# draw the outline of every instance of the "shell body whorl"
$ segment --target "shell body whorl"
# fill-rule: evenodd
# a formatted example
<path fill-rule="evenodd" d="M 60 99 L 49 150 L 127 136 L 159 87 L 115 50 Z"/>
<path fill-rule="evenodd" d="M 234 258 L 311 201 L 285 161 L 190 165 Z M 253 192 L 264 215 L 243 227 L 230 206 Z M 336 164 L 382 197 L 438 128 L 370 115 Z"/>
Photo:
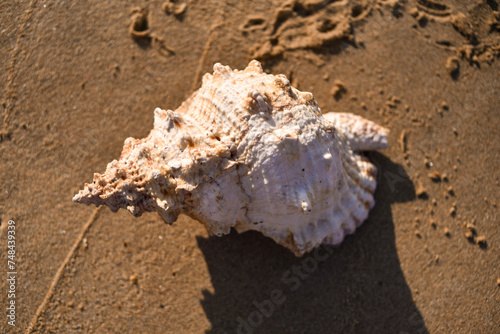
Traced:
<path fill-rule="evenodd" d="M 218 64 L 214 65 L 214 73 L 204 75 L 202 87 L 174 111 L 156 108 L 154 118 L 154 127 L 147 138 L 139 140 L 130 138 L 126 140 L 120 159 L 109 163 L 104 175 L 94 174 L 94 183 L 88 184 L 72 200 L 82 203 L 106 204 L 114 211 L 124 207 L 137 216 L 146 211 L 157 211 L 167 223 L 173 223 L 179 214 L 183 213 L 202 222 L 211 233 L 218 235 L 228 234 L 232 226 L 238 231 L 257 230 L 293 251 L 300 256 L 323 243 L 339 244 L 347 234 L 351 234 L 367 217 L 374 204 L 373 195 L 376 184 L 376 168 L 359 151 L 385 148 L 387 144 L 387 130 L 358 116 L 333 113 L 323 116 L 311 93 L 301 92 L 291 86 L 285 76 L 265 74 L 257 61 L 252 61 L 245 70 L 240 71 Z"/>

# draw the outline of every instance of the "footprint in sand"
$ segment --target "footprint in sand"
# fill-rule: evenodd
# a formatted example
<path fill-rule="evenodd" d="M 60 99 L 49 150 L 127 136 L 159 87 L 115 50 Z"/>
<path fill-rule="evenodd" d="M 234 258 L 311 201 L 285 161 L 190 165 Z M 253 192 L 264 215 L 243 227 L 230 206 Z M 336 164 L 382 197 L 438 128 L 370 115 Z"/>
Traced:
<path fill-rule="evenodd" d="M 482 62 L 490 63 L 500 55 L 500 16 L 498 12 L 498 6 L 495 1 L 477 1 L 474 5 L 462 6 L 466 11 L 464 13 L 443 1 L 431 0 L 417 0 L 416 7 L 410 10 L 410 14 L 415 17 L 419 24 L 420 28 L 424 28 L 428 25 L 420 23 L 431 21 L 443 24 L 447 27 L 452 28 L 445 32 L 449 39 L 444 39 L 439 36 L 430 37 L 429 33 L 424 33 L 425 38 L 435 45 L 453 52 L 458 56 L 472 64 L 478 65 Z"/>
<path fill-rule="evenodd" d="M 449 16 L 451 13 L 451 9 L 448 5 L 438 2 L 431 0 L 418 0 L 417 3 L 417 7 L 418 9 L 423 11 L 430 15 L 441 17 Z"/>
<path fill-rule="evenodd" d="M 178 0 L 166 0 L 162 5 L 162 11 L 163 11 L 167 14 L 171 14 L 178 18 L 182 18 L 182 16 L 185 12 L 187 7 L 187 4 Z"/>
<path fill-rule="evenodd" d="M 145 42 L 145 41 L 149 42 L 151 38 L 150 35 L 150 31 L 148 21 L 148 12 L 147 8 L 134 7 L 130 12 L 129 15 L 131 19 L 131 23 L 129 29 L 129 33 L 131 37 L 135 40 L 139 42 Z"/>
<path fill-rule="evenodd" d="M 267 36 L 265 40 L 251 50 L 252 58 L 261 59 L 278 56 L 286 51 L 301 49 L 317 49 L 342 40 L 352 40 L 352 22 L 364 18 L 371 10 L 370 6 L 362 1 L 345 1 L 335 2 L 323 0 L 288 1 L 277 10 L 272 21 L 268 26 L 262 18 L 257 21 L 252 17 L 248 17 L 246 22 L 240 29 L 246 33 L 260 29 L 265 29 Z"/>
<path fill-rule="evenodd" d="M 264 17 L 253 15 L 251 15 L 246 18 L 246 20 L 239 28 L 243 33 L 247 33 L 259 30 L 266 30 L 267 26 L 267 24 Z"/>
<path fill-rule="evenodd" d="M 129 14 L 131 20 L 129 28 L 129 34 L 136 42 L 140 47 L 146 49 L 151 47 L 157 51 L 160 56 L 165 57 L 175 54 L 174 50 L 167 46 L 163 39 L 152 31 L 149 25 L 148 10 L 146 7 L 134 7 Z"/>

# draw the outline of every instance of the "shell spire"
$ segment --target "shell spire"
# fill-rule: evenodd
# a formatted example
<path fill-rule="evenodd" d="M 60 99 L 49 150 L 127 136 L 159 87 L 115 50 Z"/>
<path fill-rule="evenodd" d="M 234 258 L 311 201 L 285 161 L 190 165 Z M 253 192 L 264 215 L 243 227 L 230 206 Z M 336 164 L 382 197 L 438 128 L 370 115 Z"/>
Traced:
<path fill-rule="evenodd" d="M 261 64 L 254 59 L 242 72 L 217 63 L 212 74 L 204 74 L 202 87 L 174 111 L 157 108 L 154 113 L 154 127 L 145 139 L 127 138 L 120 158 L 109 163 L 104 174 L 94 174 L 94 180 L 73 198 L 74 202 L 108 206 L 113 212 L 123 207 L 136 216 L 155 210 L 169 224 L 175 222 L 179 214 L 183 213 L 202 222 L 211 234 L 221 235 L 229 233 L 231 226 L 238 231 L 257 230 L 300 256 L 323 243 L 339 244 L 347 234 L 351 234 L 367 217 L 374 204 L 373 195 L 376 185 L 376 169 L 360 151 L 381 149 L 387 147 L 387 130 L 361 117 L 349 114 L 329 113 L 323 116 L 312 94 L 294 89 L 284 75 L 264 74 Z"/>

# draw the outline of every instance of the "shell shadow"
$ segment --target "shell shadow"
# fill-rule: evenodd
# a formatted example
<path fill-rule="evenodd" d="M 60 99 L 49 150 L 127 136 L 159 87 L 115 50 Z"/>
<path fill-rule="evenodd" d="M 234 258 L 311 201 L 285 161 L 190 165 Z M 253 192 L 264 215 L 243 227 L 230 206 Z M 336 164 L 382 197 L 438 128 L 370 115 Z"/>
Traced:
<path fill-rule="evenodd" d="M 205 257 L 211 277 L 214 293 L 203 291 L 202 306 L 212 326 L 206 333 L 394 333 L 429 333 L 422 317 L 414 302 L 402 271 L 396 250 L 393 220 L 390 207 L 392 203 L 415 200 L 415 189 L 404 169 L 379 153 L 371 153 L 370 158 L 379 168 L 379 181 L 375 197 L 376 203 L 367 221 L 338 247 L 323 246 L 301 258 L 297 258 L 288 250 L 256 232 L 237 233 L 233 231 L 230 235 L 220 238 L 197 238 L 197 242 Z"/>

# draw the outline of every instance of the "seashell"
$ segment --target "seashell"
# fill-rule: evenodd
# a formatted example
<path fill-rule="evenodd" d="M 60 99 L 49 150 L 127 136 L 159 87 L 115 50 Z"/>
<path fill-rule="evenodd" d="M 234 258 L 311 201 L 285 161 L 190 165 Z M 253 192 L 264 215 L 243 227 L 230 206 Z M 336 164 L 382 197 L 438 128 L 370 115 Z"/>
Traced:
<path fill-rule="evenodd" d="M 387 130 L 361 117 L 349 114 L 335 113 L 322 114 L 312 94 L 294 89 L 284 75 L 272 75 L 264 73 L 260 63 L 254 60 L 243 71 L 233 70 L 218 63 L 214 65 L 214 74 L 204 74 L 202 87 L 174 111 L 157 108 L 154 112 L 154 127 L 145 139 L 126 138 L 120 158 L 109 163 L 104 174 L 94 174 L 94 181 L 74 196 L 73 201 L 87 204 L 106 205 L 114 212 L 124 207 L 137 217 L 146 211 L 156 211 L 167 223 L 173 224 L 181 212 L 202 222 L 209 232 L 219 236 L 229 233 L 232 226 L 238 231 L 257 230 L 300 256 L 323 243 L 336 245 L 363 223 L 374 204 L 373 194 L 376 186 L 376 167 L 360 152 L 387 148 Z"/>

